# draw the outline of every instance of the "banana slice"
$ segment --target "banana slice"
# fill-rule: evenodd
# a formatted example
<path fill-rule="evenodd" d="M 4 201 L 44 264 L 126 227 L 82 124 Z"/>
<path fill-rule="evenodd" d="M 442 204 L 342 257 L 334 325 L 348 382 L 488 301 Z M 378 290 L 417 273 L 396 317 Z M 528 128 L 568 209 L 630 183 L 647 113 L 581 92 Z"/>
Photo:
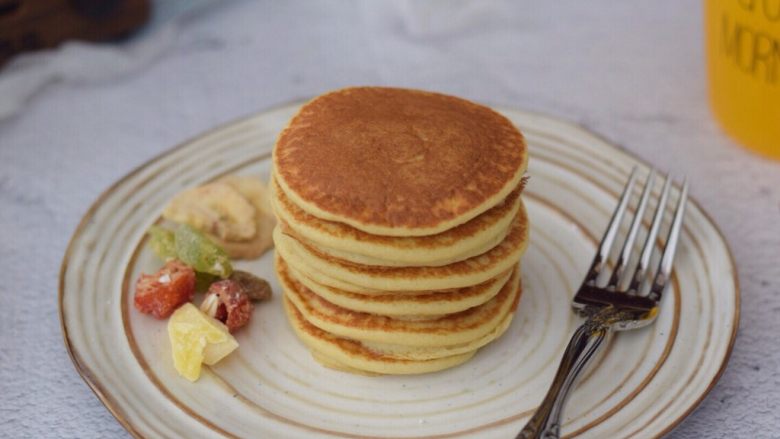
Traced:
<path fill-rule="evenodd" d="M 268 189 L 259 178 L 246 176 L 230 175 L 219 179 L 218 182 L 227 184 L 237 191 L 248 201 L 254 206 L 258 214 L 264 214 L 273 216 L 269 198 Z"/>
<path fill-rule="evenodd" d="M 184 191 L 173 198 L 163 212 L 163 217 L 175 222 L 188 224 L 223 241 L 247 241 L 253 239 L 257 233 L 256 208 L 237 190 L 232 186 L 224 182 L 215 182 Z"/>
<path fill-rule="evenodd" d="M 256 217 L 255 216 L 257 233 L 252 240 L 240 242 L 218 239 L 218 242 L 232 258 L 251 259 L 258 257 L 273 246 L 272 231 L 276 223 L 276 219 L 271 208 L 267 186 L 257 177 L 231 175 L 218 180 L 231 186 L 243 196 L 255 207 Z"/>
<path fill-rule="evenodd" d="M 228 253 L 229 257 L 237 259 L 251 259 L 259 257 L 267 250 L 273 246 L 272 233 L 276 220 L 271 208 L 267 187 L 258 177 L 229 175 L 215 182 L 184 191 L 176 196 L 164 210 L 163 217 L 171 221 L 187 224 L 205 233 Z"/>

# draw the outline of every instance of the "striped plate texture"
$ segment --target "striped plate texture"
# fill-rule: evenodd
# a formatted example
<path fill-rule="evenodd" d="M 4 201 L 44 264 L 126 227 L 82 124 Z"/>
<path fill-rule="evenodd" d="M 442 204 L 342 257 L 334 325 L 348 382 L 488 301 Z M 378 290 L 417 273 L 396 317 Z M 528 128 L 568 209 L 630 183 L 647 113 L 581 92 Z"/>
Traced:
<path fill-rule="evenodd" d="M 272 254 L 237 265 L 272 280 L 274 298 L 256 308 L 252 323 L 237 335 L 240 348 L 193 384 L 179 377 L 173 369 L 165 323 L 138 313 L 132 306 L 133 282 L 141 272 L 154 272 L 160 265 L 146 245 L 145 230 L 158 219 L 166 202 L 178 191 L 230 173 L 268 175 L 274 138 L 301 104 L 295 104 L 267 111 L 207 132 L 150 161 L 109 188 L 87 212 L 72 239 L 61 266 L 59 299 L 63 336 L 77 370 L 117 419 L 135 437 L 283 437 L 394 437 L 510 437 L 519 430 L 540 401 L 553 376 L 566 342 L 579 321 L 568 304 L 588 265 L 620 191 L 633 165 L 647 171 L 647 164 L 580 127 L 545 116 L 516 110 L 499 109 L 526 134 L 530 152 L 530 181 L 523 195 L 532 225 L 530 245 L 522 261 L 524 294 L 517 315 L 508 333 L 463 365 L 443 372 L 418 376 L 363 377 L 337 372 L 318 366 L 294 335 L 283 315 L 280 288 L 273 275 Z M 672 282 L 655 325 L 616 336 L 571 397 L 565 417 L 564 437 L 600 438 L 657 437 L 667 433 L 694 409 L 716 382 L 727 362 L 738 328 L 739 292 L 734 264 L 722 234 L 694 200 L 690 202 Z"/>

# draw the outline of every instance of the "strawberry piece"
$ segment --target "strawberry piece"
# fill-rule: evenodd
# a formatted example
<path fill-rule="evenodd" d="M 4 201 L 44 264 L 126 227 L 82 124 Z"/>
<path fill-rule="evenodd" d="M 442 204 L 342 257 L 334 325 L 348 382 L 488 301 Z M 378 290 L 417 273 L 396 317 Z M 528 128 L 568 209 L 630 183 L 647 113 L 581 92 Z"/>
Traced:
<path fill-rule="evenodd" d="M 136 282 L 136 290 L 134 300 L 135 307 L 142 313 L 149 314 L 159 319 L 166 318 L 181 305 L 191 300 L 194 294 L 196 277 L 193 269 L 178 260 L 170 260 L 156 274 L 142 274 Z"/>
<path fill-rule="evenodd" d="M 200 308 L 207 314 L 225 323 L 231 333 L 247 324 L 251 316 L 254 307 L 249 296 L 242 285 L 238 281 L 231 279 L 227 279 L 216 282 L 211 285 L 203 302 Z"/>

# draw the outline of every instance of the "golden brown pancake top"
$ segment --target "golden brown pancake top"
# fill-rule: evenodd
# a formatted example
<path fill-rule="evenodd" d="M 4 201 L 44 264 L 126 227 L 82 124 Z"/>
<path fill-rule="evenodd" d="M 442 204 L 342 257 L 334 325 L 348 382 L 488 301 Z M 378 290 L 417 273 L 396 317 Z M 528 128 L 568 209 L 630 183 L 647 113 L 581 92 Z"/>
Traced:
<path fill-rule="evenodd" d="M 487 107 L 447 95 L 406 89 L 371 87 L 359 87 L 340 90 L 323 95 L 304 105 L 278 139 L 274 155 L 275 172 L 298 197 L 326 212 L 364 224 L 395 228 L 429 228 L 452 221 L 477 209 L 486 210 L 484 204 L 502 192 L 506 194 L 517 184 L 518 175 L 523 172 L 527 161 L 527 149 L 522 135 L 509 120 Z"/>

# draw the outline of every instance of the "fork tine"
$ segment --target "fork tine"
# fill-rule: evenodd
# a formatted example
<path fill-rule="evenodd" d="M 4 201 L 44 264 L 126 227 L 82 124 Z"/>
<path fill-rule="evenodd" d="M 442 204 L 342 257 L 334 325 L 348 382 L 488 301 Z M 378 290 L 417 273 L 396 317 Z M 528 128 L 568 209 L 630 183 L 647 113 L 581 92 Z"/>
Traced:
<path fill-rule="evenodd" d="M 636 268 L 631 282 L 627 291 L 629 292 L 640 293 L 640 289 L 644 281 L 655 245 L 655 241 L 659 231 L 671 186 L 671 179 L 667 173 L 663 187 L 654 215 L 652 223 L 647 236 Z"/>
<path fill-rule="evenodd" d="M 608 258 L 611 249 L 621 222 L 627 208 L 628 202 L 632 193 L 638 169 L 635 165 L 632 171 L 620 199 L 617 207 L 613 214 L 607 229 L 602 239 L 596 254 L 586 277 L 585 283 L 596 282 L 603 268 L 605 262 Z"/>
<path fill-rule="evenodd" d="M 671 273 L 673 261 L 680 235 L 680 232 L 685 211 L 688 191 L 688 184 L 687 179 L 685 179 L 680 193 L 673 220 L 668 235 L 663 253 L 650 293 L 648 297 L 653 300 L 660 300 Z"/>
<path fill-rule="evenodd" d="M 616 290 L 620 290 L 621 285 L 625 284 L 625 272 L 631 257 L 638 231 L 641 225 L 648 200 L 654 181 L 656 171 L 652 168 L 646 180 L 644 189 L 642 194 L 633 220 L 630 227 L 629 232 L 620 253 L 617 264 L 613 271 L 608 285 Z"/>

